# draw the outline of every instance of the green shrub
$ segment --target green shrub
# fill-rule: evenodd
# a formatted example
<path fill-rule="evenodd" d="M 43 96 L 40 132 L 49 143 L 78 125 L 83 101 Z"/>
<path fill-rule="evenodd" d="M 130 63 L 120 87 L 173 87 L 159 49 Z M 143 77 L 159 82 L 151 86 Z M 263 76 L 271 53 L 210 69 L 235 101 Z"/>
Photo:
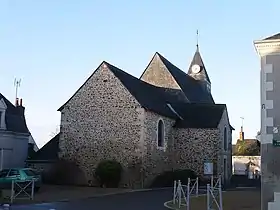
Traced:
<path fill-rule="evenodd" d="M 193 179 L 195 179 L 197 176 L 194 171 L 187 169 L 183 170 L 167 171 L 159 175 L 155 178 L 150 186 L 151 188 L 162 187 L 172 187 L 174 183 L 174 180 L 180 180 L 182 184 L 186 185 L 188 181 L 188 178 Z"/>
<path fill-rule="evenodd" d="M 121 164 L 118 162 L 114 160 L 104 160 L 99 163 L 95 171 L 95 175 L 100 184 L 101 187 L 105 186 L 106 187 L 118 187 L 119 183 L 121 179 L 122 171 L 123 170 Z"/>

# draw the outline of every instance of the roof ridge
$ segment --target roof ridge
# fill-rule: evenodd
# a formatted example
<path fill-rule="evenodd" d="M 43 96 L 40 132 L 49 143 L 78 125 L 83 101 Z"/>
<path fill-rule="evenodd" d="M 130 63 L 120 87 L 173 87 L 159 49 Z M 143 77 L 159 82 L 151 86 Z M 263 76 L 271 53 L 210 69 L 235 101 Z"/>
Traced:
<path fill-rule="evenodd" d="M 152 57 L 152 58 L 149 62 L 147 66 L 146 66 L 144 70 L 140 76 L 139 78 L 140 80 L 145 73 L 149 66 L 150 66 L 156 55 L 160 56 L 160 53 L 159 52 L 155 52 Z"/>
<path fill-rule="evenodd" d="M 172 74 L 172 72 L 170 72 L 170 70 L 167 66 L 164 61 L 168 62 L 170 64 L 174 67 L 179 71 L 192 80 L 198 84 L 198 81 L 196 80 L 185 72 L 185 71 L 182 70 L 167 59 L 167 58 L 157 51 L 156 51 L 149 63 L 141 75 L 140 78 L 141 80 L 141 78 L 145 72 L 147 68 L 148 68 L 150 63 L 152 62 L 154 57 L 157 55 L 158 55 L 160 59 L 170 73 Z"/>
<path fill-rule="evenodd" d="M 174 67 L 177 68 L 175 69 L 181 72 L 191 79 L 192 80 L 197 83 L 198 83 L 197 80 L 196 80 L 184 71 L 182 70 L 171 62 L 166 58 L 160 54 L 158 52 L 159 57 L 160 55 L 161 60 L 162 58 Z M 168 70 L 169 70 L 169 69 L 164 62 L 165 61 L 162 61 L 164 65 L 165 65 Z M 171 71 L 170 73 L 172 74 Z"/>
<path fill-rule="evenodd" d="M 213 99 L 212 95 L 205 92 L 202 87 L 200 83 L 194 78 L 185 72 L 180 69 L 180 68 L 176 66 L 163 56 L 159 54 L 159 57 L 170 73 L 176 81 L 184 93 L 187 98 L 191 101 L 205 101 L 203 102 L 209 101 L 213 101 Z M 189 93 L 194 91 L 195 90 L 198 92 L 195 94 L 191 93 Z"/>
<path fill-rule="evenodd" d="M 131 78 L 135 79 L 140 82 L 145 84 L 146 85 L 151 86 L 149 87 L 154 87 L 155 89 L 159 89 L 162 87 L 158 87 L 149 83 L 146 83 L 148 82 L 142 80 L 139 78 L 138 78 L 135 76 L 125 71 L 120 68 L 105 61 L 106 64 L 108 64 L 108 68 L 111 70 L 113 70 L 109 67 L 115 68 L 113 69 L 116 70 L 122 73 L 127 75 L 128 76 L 133 77 Z"/>
<path fill-rule="evenodd" d="M 13 107 L 14 108 L 16 108 L 14 104 L 9 101 L 4 95 L 0 93 L 0 100 L 3 99 L 6 104 L 7 102 L 10 103 L 5 105 L 9 105 Z"/>
<path fill-rule="evenodd" d="M 276 40 L 280 39 L 280 33 L 275 33 L 277 34 L 274 34 L 263 39 L 261 40 Z"/>

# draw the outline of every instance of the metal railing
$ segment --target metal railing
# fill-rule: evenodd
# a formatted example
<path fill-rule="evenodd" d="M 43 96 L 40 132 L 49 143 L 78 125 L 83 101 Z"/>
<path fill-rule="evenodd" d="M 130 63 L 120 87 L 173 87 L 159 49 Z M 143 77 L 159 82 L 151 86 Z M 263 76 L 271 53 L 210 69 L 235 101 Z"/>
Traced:
<path fill-rule="evenodd" d="M 13 180 L 12 182 L 11 189 L 11 193 L 10 202 L 13 203 L 15 199 L 28 199 L 33 200 L 34 198 L 34 190 L 35 180 L 37 179 L 33 179 L 29 180 Z M 29 193 L 28 189 L 32 189 L 31 190 Z M 23 196 L 24 195 L 26 196 Z"/>
<path fill-rule="evenodd" d="M 198 176 L 196 179 L 192 179 L 188 178 L 188 182 L 187 185 L 182 185 L 180 180 L 176 181 L 176 180 L 174 181 L 173 198 L 173 204 L 176 205 L 174 204 L 178 205 L 179 209 L 182 206 L 186 206 L 188 210 L 190 209 L 190 197 L 193 192 L 195 192 L 194 196 L 195 195 L 197 198 L 199 191 L 199 183 Z"/>
<path fill-rule="evenodd" d="M 213 175 L 211 178 L 211 184 L 207 184 L 207 210 L 211 210 L 215 209 L 219 210 L 223 210 L 222 194 L 221 177 L 220 175 L 216 182 L 214 180 Z M 217 206 L 216 207 L 216 208 L 213 207 Z"/>

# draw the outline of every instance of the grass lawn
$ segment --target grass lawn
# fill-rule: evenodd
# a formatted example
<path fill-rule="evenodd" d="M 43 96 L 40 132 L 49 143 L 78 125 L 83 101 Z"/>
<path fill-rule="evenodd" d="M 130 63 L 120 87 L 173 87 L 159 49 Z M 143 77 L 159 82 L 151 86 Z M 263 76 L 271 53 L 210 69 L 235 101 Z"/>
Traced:
<path fill-rule="evenodd" d="M 260 210 L 261 208 L 260 199 L 260 191 L 231 191 L 227 192 L 223 192 L 223 210 Z M 190 199 L 190 210 L 207 210 L 207 200 L 206 196 L 201 196 L 199 197 L 194 197 Z M 172 202 L 173 201 L 167 202 L 167 206 L 174 209 L 178 209 L 178 205 L 174 206 Z M 185 210 L 187 206 L 181 206 L 180 210 Z M 214 204 L 214 209 L 219 209 L 215 206 Z"/>

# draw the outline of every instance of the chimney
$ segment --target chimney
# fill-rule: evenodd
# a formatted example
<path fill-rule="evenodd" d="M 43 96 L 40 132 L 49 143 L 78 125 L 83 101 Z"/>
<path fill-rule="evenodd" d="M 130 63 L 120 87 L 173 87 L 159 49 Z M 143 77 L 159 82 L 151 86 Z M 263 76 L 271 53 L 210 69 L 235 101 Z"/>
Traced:
<path fill-rule="evenodd" d="M 22 104 L 22 99 L 20 99 L 19 101 L 18 99 L 18 103 L 17 101 L 18 105 L 17 108 L 20 114 L 23 115 L 24 115 L 25 109 L 25 108 Z"/>
<path fill-rule="evenodd" d="M 15 102 L 15 106 L 18 107 L 19 105 L 19 98 L 16 98 Z"/>
<path fill-rule="evenodd" d="M 241 126 L 241 129 L 239 139 L 242 141 L 244 141 L 244 137 L 243 126 Z"/>

